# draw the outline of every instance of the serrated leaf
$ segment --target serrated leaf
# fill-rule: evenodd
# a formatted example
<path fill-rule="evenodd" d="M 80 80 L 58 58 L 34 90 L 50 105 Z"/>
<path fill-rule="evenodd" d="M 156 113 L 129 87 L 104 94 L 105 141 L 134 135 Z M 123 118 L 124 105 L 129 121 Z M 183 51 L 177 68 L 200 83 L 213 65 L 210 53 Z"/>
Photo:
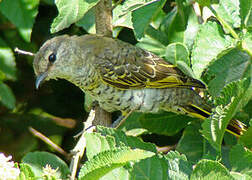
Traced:
<path fill-rule="evenodd" d="M 143 114 L 143 115 L 140 120 L 142 127 L 150 131 L 150 132 L 159 134 L 171 136 L 177 133 L 182 129 L 187 126 L 188 122 L 195 120 L 195 118 L 192 118 L 187 116 L 179 115 L 174 113 L 168 112 L 164 112 L 160 114 L 150 114 L 152 113 L 147 114 Z"/>
<path fill-rule="evenodd" d="M 165 3 L 165 0 L 158 0 L 160 1 L 155 0 L 147 3 L 143 6 L 134 10 L 132 13 L 132 21 L 134 29 L 133 28 L 136 37 L 137 39 L 141 39 L 144 35 L 144 33 L 146 29 L 154 16 L 155 16 L 157 12 L 161 10 Z"/>
<path fill-rule="evenodd" d="M 101 135 L 97 133 L 85 133 L 86 143 L 86 149 L 87 158 L 90 159 L 97 154 L 104 151 L 110 150 L 115 148 L 116 144 L 114 138 L 110 136 L 106 136 L 106 137 Z"/>
<path fill-rule="evenodd" d="M 183 180 L 189 179 L 190 176 L 192 172 L 192 165 L 189 161 L 188 163 L 186 156 L 182 154 L 180 154 L 176 151 L 170 151 L 165 157 L 168 162 L 168 179 L 185 179 Z"/>
<path fill-rule="evenodd" d="M 134 163 L 134 165 L 130 174 L 130 178 L 128 179 L 135 179 L 139 180 L 146 179 L 153 179 L 164 180 L 168 179 L 167 172 L 168 167 L 167 162 L 165 158 L 161 156 L 156 155 L 149 158 L 144 159 L 138 162 Z"/>
<path fill-rule="evenodd" d="M 51 26 L 51 33 L 54 33 L 59 31 L 70 26 L 71 24 L 76 22 L 81 19 L 86 12 L 96 5 L 99 1 L 100 0 L 78 0 L 74 1 L 62 0 L 55 0 L 55 3 L 58 9 L 59 13 L 59 14 L 54 20 Z"/>
<path fill-rule="evenodd" d="M 229 159 L 230 157 L 230 162 L 232 167 L 232 171 L 240 172 L 246 174 L 250 174 L 252 177 L 252 152 L 249 150 L 243 147 L 242 145 L 238 144 L 232 148 L 230 152 Z"/>
<path fill-rule="evenodd" d="M 209 22 L 201 26 L 200 29 L 197 35 L 195 43 L 193 47 L 192 54 L 191 62 L 192 64 L 192 68 L 197 78 L 199 78 L 204 70 L 205 70 L 212 60 L 213 61 L 216 57 L 217 59 L 217 55 L 226 49 L 230 46 L 231 46 L 231 41 L 226 39 L 225 37 L 222 30 L 220 25 L 219 25 L 215 22 Z"/>
<path fill-rule="evenodd" d="M 152 156 L 156 154 L 155 153 L 138 149 L 120 148 L 116 148 L 118 149 L 102 152 L 100 153 L 95 156 L 90 160 L 85 163 L 82 167 L 79 174 L 79 178 L 80 180 L 84 179 L 86 180 L 91 179 L 93 180 L 101 178 L 103 176 L 114 169 L 125 165 L 129 162 L 147 158 Z"/>
<path fill-rule="evenodd" d="M 248 31 L 248 33 L 247 31 L 243 38 L 242 43 L 242 48 L 247 52 L 251 55 L 249 56 L 252 56 L 252 31 Z M 251 20 L 252 22 L 252 19 Z"/>
<path fill-rule="evenodd" d="M 31 168 L 36 177 L 42 177 L 43 171 L 43 166 L 44 168 L 47 164 L 51 166 L 51 168 L 55 169 L 59 168 L 58 169 L 55 174 L 55 177 L 60 178 L 66 179 L 68 176 L 70 172 L 66 163 L 54 154 L 46 152 L 28 152 L 22 159 L 22 163 L 24 163 L 28 164 Z"/>
<path fill-rule="evenodd" d="M 11 48 L 8 47 L 4 41 L 0 38 L 0 65 L 1 79 L 6 80 L 4 79 L 11 80 L 15 80 L 16 78 L 16 67 L 15 58 L 13 53 L 11 49 Z"/>
<path fill-rule="evenodd" d="M 14 109 L 15 107 L 16 100 L 14 95 L 12 91 L 7 85 L 0 81 L 0 102 L 5 106 L 10 109 Z"/>
<path fill-rule="evenodd" d="M 252 84 L 250 79 L 243 79 L 245 80 L 238 81 L 231 83 L 223 89 L 222 95 L 218 98 L 216 100 L 216 105 L 218 105 L 215 109 L 212 116 L 204 121 L 202 125 L 203 129 L 203 135 L 218 152 L 220 152 L 223 138 L 226 129 L 229 122 L 233 117 L 242 107 L 246 105 L 249 100 L 251 99 L 252 93 Z"/>
<path fill-rule="evenodd" d="M 1 2 L 0 9 L 1 13 L 3 13 L 18 29 L 23 39 L 28 42 L 30 41 L 31 34 L 36 15 L 37 15 L 38 11 L 39 0 L 4 0 Z"/>
<path fill-rule="evenodd" d="M 236 48 L 232 48 L 227 50 L 222 54 L 217 57 L 217 60 L 210 64 L 205 75 L 203 79 L 207 82 L 208 82 L 208 89 L 210 94 L 214 97 L 218 97 L 224 86 L 234 81 L 235 81 L 239 80 L 247 76 L 247 71 L 249 71 L 251 67 L 251 63 L 250 56 Z"/>
<path fill-rule="evenodd" d="M 230 180 L 234 180 L 234 179 L 226 168 L 220 163 L 216 161 L 211 160 L 207 160 L 203 159 L 197 163 L 194 169 L 190 179 L 193 180 L 199 180 L 197 179 L 206 180 L 213 179 Z"/>
<path fill-rule="evenodd" d="M 230 173 L 233 177 L 235 180 L 252 180 L 252 177 L 246 174 L 242 174 L 237 172 L 233 172 L 231 171 Z"/>
<path fill-rule="evenodd" d="M 200 126 L 199 123 L 194 123 L 188 126 L 187 126 L 183 132 L 183 134 L 178 143 L 176 147 L 176 150 L 183 154 L 185 154 L 188 159 L 189 160 L 195 162 L 199 160 L 202 156 L 204 152 L 203 146 L 204 146 L 203 142 L 203 138 L 200 133 L 199 130 L 200 130 Z"/>
<path fill-rule="evenodd" d="M 172 43 L 168 45 L 166 49 L 166 59 L 171 63 L 175 65 L 177 65 L 178 60 L 179 61 L 183 61 L 184 62 L 190 67 L 189 53 L 188 50 L 184 44 L 180 43 Z"/>
<path fill-rule="evenodd" d="M 108 136 L 106 135 L 113 136 L 115 139 L 117 147 L 126 146 L 132 148 L 136 148 L 145 150 L 153 152 L 156 152 L 156 149 L 154 145 L 153 144 L 144 142 L 140 139 L 136 137 L 130 136 L 126 136 L 124 132 L 111 128 L 104 127 L 100 126 L 97 127 L 97 132 L 101 133 L 104 136 Z"/>
<path fill-rule="evenodd" d="M 234 28 L 239 28 L 241 24 L 240 13 L 239 11 L 240 7 L 239 8 L 240 3 L 239 0 L 220 0 L 218 6 L 214 6 L 214 8 L 219 16 L 226 22 Z"/>
<path fill-rule="evenodd" d="M 251 26 L 252 24 L 250 21 L 252 21 L 252 0 L 240 0 L 239 3 L 240 1 L 239 7 L 240 7 L 239 11 L 240 9 L 240 14 L 241 22 L 242 26 L 247 27 Z"/>

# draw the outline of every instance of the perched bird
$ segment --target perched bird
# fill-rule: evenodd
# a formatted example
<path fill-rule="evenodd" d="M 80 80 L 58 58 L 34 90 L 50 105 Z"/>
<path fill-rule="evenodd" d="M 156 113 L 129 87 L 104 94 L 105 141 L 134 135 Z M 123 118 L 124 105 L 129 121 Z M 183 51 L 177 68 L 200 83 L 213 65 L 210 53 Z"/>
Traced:
<path fill-rule="evenodd" d="M 161 110 L 169 111 L 196 117 L 204 119 L 210 115 L 211 109 L 205 102 L 191 87 L 205 88 L 205 85 L 200 81 L 186 75 L 178 68 L 152 53 L 120 40 L 96 35 L 71 36 L 63 35 L 47 40 L 36 54 L 33 66 L 37 76 L 36 83 L 36 89 L 45 80 L 61 78 L 69 81 L 77 86 L 97 100 L 101 107 L 110 112 L 120 110 L 124 116 L 132 111 L 156 113 Z M 227 130 L 238 137 L 243 131 L 243 124 L 237 121 L 233 120 Z"/>

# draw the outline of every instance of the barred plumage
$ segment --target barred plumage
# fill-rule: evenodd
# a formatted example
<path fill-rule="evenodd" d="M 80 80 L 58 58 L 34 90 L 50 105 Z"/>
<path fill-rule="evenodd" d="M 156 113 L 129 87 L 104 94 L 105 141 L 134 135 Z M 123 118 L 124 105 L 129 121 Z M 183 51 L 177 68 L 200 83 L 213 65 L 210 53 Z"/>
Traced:
<path fill-rule="evenodd" d="M 34 69 L 37 76 L 36 86 L 38 87 L 41 82 L 45 80 L 61 78 L 68 80 L 79 87 L 86 93 L 90 94 L 93 98 L 97 100 L 104 109 L 111 112 L 119 110 L 127 114 L 130 110 L 145 112 L 156 112 L 163 110 L 195 116 L 203 119 L 209 116 L 211 109 L 197 93 L 192 90 L 192 87 L 205 88 L 205 85 L 200 81 L 186 75 L 175 66 L 167 62 L 161 58 L 147 51 L 116 39 L 109 38 L 95 35 L 73 36 L 59 36 L 48 41 L 41 47 L 34 60 Z M 239 128 L 236 128 L 236 134 L 239 135 Z M 238 123 L 231 123 L 232 126 Z"/>

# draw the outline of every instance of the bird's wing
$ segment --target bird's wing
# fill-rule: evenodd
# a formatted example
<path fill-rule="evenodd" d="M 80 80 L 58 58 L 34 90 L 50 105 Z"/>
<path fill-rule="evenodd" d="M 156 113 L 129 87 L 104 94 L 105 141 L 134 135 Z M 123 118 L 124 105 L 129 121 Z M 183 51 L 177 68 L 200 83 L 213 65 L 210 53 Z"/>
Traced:
<path fill-rule="evenodd" d="M 96 60 L 97 64 L 98 64 L 97 69 L 101 77 L 104 82 L 110 85 L 121 89 L 140 88 L 146 87 L 147 88 L 157 88 L 180 87 L 185 87 L 189 88 L 194 87 L 205 88 L 204 84 L 197 80 L 187 76 L 180 70 L 175 66 L 167 62 L 161 58 L 151 53 L 136 47 L 132 46 L 128 46 L 120 49 L 120 50 L 112 52 L 104 53 L 102 58 Z"/>

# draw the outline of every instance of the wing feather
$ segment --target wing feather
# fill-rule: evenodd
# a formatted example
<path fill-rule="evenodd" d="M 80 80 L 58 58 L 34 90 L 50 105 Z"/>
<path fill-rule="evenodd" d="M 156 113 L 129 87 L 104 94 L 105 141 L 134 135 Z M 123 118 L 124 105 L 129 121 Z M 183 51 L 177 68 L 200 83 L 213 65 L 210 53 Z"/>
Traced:
<path fill-rule="evenodd" d="M 194 87 L 205 88 L 205 85 L 198 80 L 192 78 L 187 76 L 180 70 L 175 66 L 167 62 L 163 59 L 151 53 L 129 44 L 118 40 L 115 40 L 117 43 L 115 48 L 111 50 L 107 51 L 102 51 L 103 55 L 96 60 L 97 64 L 97 69 L 103 81 L 113 86 L 121 89 L 140 88 L 146 87 L 147 88 L 161 88 L 180 87 L 184 87 L 189 88 Z"/>

